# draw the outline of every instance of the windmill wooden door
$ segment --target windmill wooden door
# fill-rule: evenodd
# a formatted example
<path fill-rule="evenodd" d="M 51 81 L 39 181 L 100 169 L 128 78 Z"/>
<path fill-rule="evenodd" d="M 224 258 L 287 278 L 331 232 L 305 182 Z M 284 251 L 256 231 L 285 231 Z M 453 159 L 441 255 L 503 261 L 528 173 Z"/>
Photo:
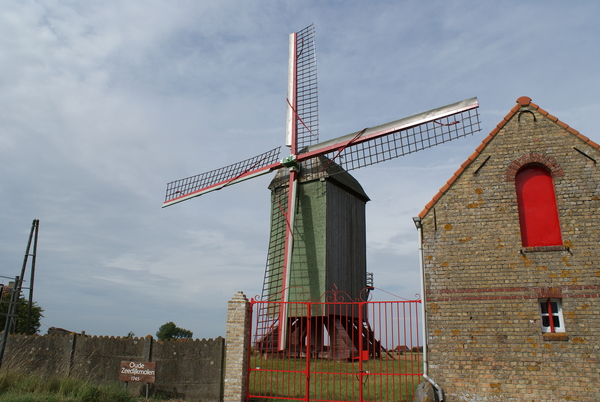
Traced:
<path fill-rule="evenodd" d="M 420 301 L 344 302 L 273 302 L 252 300 L 252 342 L 250 354 L 247 400 L 354 401 L 412 401 L 415 388 L 422 380 L 422 348 L 420 343 L 419 322 Z M 282 316 L 287 316 L 288 322 L 285 332 L 280 331 L 281 326 L 277 319 Z M 279 338 L 283 332 L 285 339 L 281 343 Z M 281 309 L 286 309 L 288 314 L 280 314 Z"/>

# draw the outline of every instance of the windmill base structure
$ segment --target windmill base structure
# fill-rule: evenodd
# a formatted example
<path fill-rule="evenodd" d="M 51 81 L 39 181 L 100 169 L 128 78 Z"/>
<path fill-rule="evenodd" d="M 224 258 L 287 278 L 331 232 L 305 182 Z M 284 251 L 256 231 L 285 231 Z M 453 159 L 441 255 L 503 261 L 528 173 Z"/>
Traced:
<path fill-rule="evenodd" d="M 315 43 L 313 25 L 289 36 L 289 57 L 286 126 L 286 143 L 291 154 L 280 161 L 280 147 L 243 161 L 214 170 L 168 183 L 163 208 L 256 177 L 278 171 L 271 184 L 271 231 L 262 298 L 268 301 L 258 314 L 266 329 L 256 346 L 264 352 L 295 354 L 309 330 L 319 345 L 328 342 L 335 347 L 329 349 L 327 357 L 337 359 L 354 358 L 357 350 L 364 350 L 365 343 L 373 353 L 380 353 L 381 348 L 370 329 L 366 313 L 356 304 L 347 311 L 336 311 L 337 306 L 313 305 L 309 311 L 302 310 L 301 301 L 318 300 L 329 292 L 346 297 L 347 301 L 366 300 L 369 289 L 366 270 L 365 205 L 369 199 L 358 182 L 347 172 L 433 147 L 480 131 L 477 98 L 472 98 L 319 143 Z"/>

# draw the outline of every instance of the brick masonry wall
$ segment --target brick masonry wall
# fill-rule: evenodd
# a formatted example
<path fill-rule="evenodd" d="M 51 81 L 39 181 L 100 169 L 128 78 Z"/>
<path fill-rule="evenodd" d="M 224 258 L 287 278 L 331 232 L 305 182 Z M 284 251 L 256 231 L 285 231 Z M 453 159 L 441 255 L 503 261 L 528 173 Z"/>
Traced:
<path fill-rule="evenodd" d="M 250 339 L 250 304 L 245 295 L 240 291 L 228 302 L 228 313 L 226 331 L 227 346 L 225 361 L 226 359 L 223 402 L 240 402 L 245 400 L 248 377 L 248 370 Z"/>
<path fill-rule="evenodd" d="M 598 401 L 600 374 L 600 169 L 592 159 L 600 162 L 600 151 L 573 135 L 553 119 L 526 105 L 514 114 L 423 217 L 424 252 L 428 310 L 430 374 L 445 390 L 448 401 Z M 564 246 L 538 250 L 522 248 L 514 177 L 514 168 L 530 162 L 544 163 L 552 170 Z M 538 297 L 557 294 L 562 297 L 566 336 L 558 339 L 542 335 Z"/>

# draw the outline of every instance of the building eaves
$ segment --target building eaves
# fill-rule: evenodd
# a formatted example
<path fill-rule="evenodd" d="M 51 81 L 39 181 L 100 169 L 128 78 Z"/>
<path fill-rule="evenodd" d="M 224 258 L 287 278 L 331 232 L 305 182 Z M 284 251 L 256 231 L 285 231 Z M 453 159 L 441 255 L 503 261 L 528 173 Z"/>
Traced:
<path fill-rule="evenodd" d="M 515 114 L 524 106 L 528 106 L 565 129 L 572 134 L 589 145 L 600 150 L 600 145 L 599 145 L 568 125 L 538 106 L 538 105 L 532 102 L 531 98 L 523 96 L 516 100 L 517 103 L 495 128 L 484 138 L 482 142 L 460 167 L 456 171 L 450 179 L 443 185 L 430 202 L 425 205 L 424 209 L 418 215 L 421 219 L 428 213 L 442 196 L 454 183 L 462 174 L 466 169 L 483 151 L 487 145 Z"/>

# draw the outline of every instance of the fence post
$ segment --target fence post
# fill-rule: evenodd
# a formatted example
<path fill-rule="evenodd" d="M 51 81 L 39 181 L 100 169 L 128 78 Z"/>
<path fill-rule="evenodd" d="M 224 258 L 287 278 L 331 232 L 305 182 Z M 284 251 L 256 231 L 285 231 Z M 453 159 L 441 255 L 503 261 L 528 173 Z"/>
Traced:
<path fill-rule="evenodd" d="M 228 303 L 228 311 L 226 329 L 226 348 L 225 365 L 224 394 L 223 402 L 243 402 L 246 398 L 248 362 L 249 354 L 248 348 L 250 344 L 250 312 L 249 308 L 250 304 L 243 292 L 239 291 Z"/>
<path fill-rule="evenodd" d="M 67 350 L 68 358 L 68 363 L 66 368 L 67 374 L 67 376 L 71 376 L 73 373 L 74 366 L 75 360 L 76 344 L 77 340 L 77 334 L 76 334 L 72 332 L 69 335 L 69 347 L 68 345 L 69 350 Z"/>
<path fill-rule="evenodd" d="M 145 341 L 143 351 L 143 361 L 150 362 L 152 362 L 152 358 L 153 340 L 154 338 L 149 335 L 142 339 L 146 340 Z"/>

